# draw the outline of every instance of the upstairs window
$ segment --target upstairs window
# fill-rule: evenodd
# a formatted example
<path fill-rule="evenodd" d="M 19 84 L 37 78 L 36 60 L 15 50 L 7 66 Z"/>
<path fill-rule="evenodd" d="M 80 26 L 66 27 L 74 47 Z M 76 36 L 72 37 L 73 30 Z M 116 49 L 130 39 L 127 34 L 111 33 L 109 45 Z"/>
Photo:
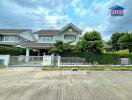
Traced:
<path fill-rule="evenodd" d="M 42 36 L 39 38 L 43 41 L 44 41 L 48 42 L 53 40 L 52 36 Z"/>
<path fill-rule="evenodd" d="M 11 42 L 15 42 L 16 40 L 16 36 L 4 36 L 4 41 Z"/>
<path fill-rule="evenodd" d="M 3 41 L 4 39 L 3 35 L 0 35 L 0 41 Z"/>
<path fill-rule="evenodd" d="M 75 41 L 76 40 L 76 36 L 74 35 L 65 35 L 64 37 L 65 41 L 70 41 L 68 42 L 72 41 Z"/>
<path fill-rule="evenodd" d="M 62 36 L 55 36 L 55 41 L 60 40 L 62 40 Z"/>

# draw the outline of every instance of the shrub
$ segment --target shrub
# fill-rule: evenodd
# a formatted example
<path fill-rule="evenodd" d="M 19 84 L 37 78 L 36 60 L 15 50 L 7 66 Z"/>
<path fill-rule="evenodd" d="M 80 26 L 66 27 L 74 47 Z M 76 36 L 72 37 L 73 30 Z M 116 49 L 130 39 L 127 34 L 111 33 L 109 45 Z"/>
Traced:
<path fill-rule="evenodd" d="M 126 57 L 130 54 L 128 49 L 126 50 L 120 50 L 116 53 L 118 54 L 122 56 L 122 57 Z"/>
<path fill-rule="evenodd" d="M 14 47 L 8 46 L 0 45 L 0 54 L 2 54 L 15 55 L 15 56 L 18 55 L 23 55 L 25 53 L 25 49 Z"/>
<path fill-rule="evenodd" d="M 86 32 L 83 37 L 82 40 L 77 43 L 77 46 L 80 51 L 83 52 L 87 53 L 88 52 L 97 53 L 101 53 L 103 50 L 103 43 L 102 38 L 99 32 L 95 31 L 91 31 L 93 32 Z"/>
<path fill-rule="evenodd" d="M 115 65 L 120 64 L 120 58 L 125 57 L 119 54 L 109 53 L 99 54 L 87 53 L 86 55 L 85 53 L 85 58 L 87 61 L 88 62 L 95 63 L 93 62 L 98 62 L 100 64 L 111 64 Z M 126 58 L 127 56 L 130 60 L 131 64 L 132 64 L 132 54 L 127 54 L 129 55 L 125 55 Z"/>

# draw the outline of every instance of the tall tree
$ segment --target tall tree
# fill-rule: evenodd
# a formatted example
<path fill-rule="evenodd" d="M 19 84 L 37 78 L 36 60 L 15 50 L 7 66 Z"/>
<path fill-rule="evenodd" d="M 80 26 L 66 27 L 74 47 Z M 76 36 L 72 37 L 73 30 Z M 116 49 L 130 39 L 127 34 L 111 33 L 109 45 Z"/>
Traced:
<path fill-rule="evenodd" d="M 124 49 L 129 49 L 130 52 L 132 49 L 132 39 L 131 34 L 127 33 L 123 35 L 119 38 L 118 43 L 119 46 L 121 50 Z"/>
<path fill-rule="evenodd" d="M 113 50 L 117 50 L 116 51 L 120 50 L 118 43 L 119 38 L 126 33 L 121 33 L 115 32 L 117 33 L 113 33 L 111 37 L 111 42 Z"/>
<path fill-rule="evenodd" d="M 81 41 L 78 42 L 77 46 L 79 49 L 80 50 L 83 52 L 88 52 L 97 53 L 101 53 L 103 49 L 103 43 L 100 33 L 96 31 L 91 31 L 93 32 L 86 32 L 83 37 Z"/>
<path fill-rule="evenodd" d="M 69 45 L 72 43 L 68 42 L 70 43 L 64 43 L 61 41 L 56 41 L 56 43 L 54 43 L 52 47 L 51 46 L 48 52 L 51 53 L 61 54 L 59 55 L 64 54 L 65 54 L 69 53 L 73 51 L 74 47 L 73 45 Z"/>
<path fill-rule="evenodd" d="M 122 33 L 116 33 L 112 34 L 111 38 L 110 42 L 111 41 L 112 46 L 113 50 L 117 50 L 116 51 L 125 49 L 129 49 L 129 51 L 132 51 L 132 33 L 124 32 Z"/>

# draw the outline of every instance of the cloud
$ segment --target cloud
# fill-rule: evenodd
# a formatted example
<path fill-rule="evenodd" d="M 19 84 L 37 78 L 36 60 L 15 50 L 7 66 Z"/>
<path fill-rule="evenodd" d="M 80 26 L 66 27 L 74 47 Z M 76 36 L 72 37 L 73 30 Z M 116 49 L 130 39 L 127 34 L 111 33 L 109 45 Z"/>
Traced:
<path fill-rule="evenodd" d="M 86 32 L 90 32 L 94 31 L 94 29 L 90 27 L 87 27 L 87 29 L 86 27 L 82 33 L 83 36 Z"/>
<path fill-rule="evenodd" d="M 131 5 L 132 1 L 130 0 L 108 0 L 110 1 L 102 0 L 53 0 L 0 0 L 0 28 L 29 28 L 35 30 L 39 29 L 56 28 L 60 28 L 71 22 L 78 26 L 79 27 L 84 30 L 90 30 L 87 28 L 91 27 L 98 31 L 102 33 L 103 37 L 103 38 L 107 39 L 111 36 L 111 32 L 120 31 L 131 31 L 131 16 L 132 14 L 131 9 L 132 9 Z M 111 17 L 109 12 L 109 8 L 116 4 L 120 5 L 126 8 L 125 11 L 125 16 L 123 17 Z"/>
<path fill-rule="evenodd" d="M 0 2 L 0 13 L 1 11 L 0 18 L 0 27 L 3 28 L 30 28 L 34 30 L 42 28 L 49 28 L 54 26 L 55 27 L 62 23 L 66 22 L 71 19 L 70 18 L 67 14 L 59 14 L 62 10 L 59 8 L 62 7 L 62 4 L 57 2 L 63 1 L 61 0 L 55 1 L 51 3 L 51 0 L 42 1 L 42 0 L 9 0 L 3 0 L 1 1 Z M 56 7 L 60 9 L 56 11 L 55 13 L 54 11 L 55 9 Z M 50 9 L 53 7 L 54 9 Z"/>
<path fill-rule="evenodd" d="M 55 28 L 59 26 L 56 25 L 59 25 L 63 24 L 64 21 L 65 23 L 69 21 L 70 20 L 71 20 L 69 16 L 67 15 L 63 15 L 53 14 L 55 15 L 51 15 L 45 16 L 45 21 L 46 19 L 49 23 L 50 24 L 54 26 L 51 26 Z"/>
<path fill-rule="evenodd" d="M 101 25 L 99 26 L 102 27 L 103 35 L 105 38 L 106 39 L 108 39 L 111 35 L 113 32 L 129 32 L 130 31 L 131 32 L 132 31 L 131 27 L 132 27 L 131 23 L 132 19 L 131 18 L 132 14 L 131 10 L 132 8 L 131 3 L 132 5 L 132 1 L 131 0 L 125 1 L 127 0 L 123 0 L 119 2 L 118 1 L 118 5 L 119 5 L 125 8 L 125 12 L 124 10 L 125 15 L 122 17 L 113 17 L 109 15 L 106 19 L 107 21 Z M 112 3 L 111 5 L 113 5 Z"/>

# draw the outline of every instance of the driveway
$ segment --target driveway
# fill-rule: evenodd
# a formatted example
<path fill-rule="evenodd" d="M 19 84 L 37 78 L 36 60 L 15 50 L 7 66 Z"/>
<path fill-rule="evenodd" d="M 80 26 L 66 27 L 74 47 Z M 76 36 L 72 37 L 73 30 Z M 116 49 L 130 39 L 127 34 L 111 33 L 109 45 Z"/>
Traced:
<path fill-rule="evenodd" d="M 132 96 L 132 72 L 121 72 L 117 71 L 111 72 L 92 72 L 80 71 L 76 72 L 68 71 L 42 71 L 38 69 L 36 69 L 26 70 L 26 68 L 13 68 L 15 69 L 10 69 L 0 70 L 0 100 L 131 100 Z"/>

